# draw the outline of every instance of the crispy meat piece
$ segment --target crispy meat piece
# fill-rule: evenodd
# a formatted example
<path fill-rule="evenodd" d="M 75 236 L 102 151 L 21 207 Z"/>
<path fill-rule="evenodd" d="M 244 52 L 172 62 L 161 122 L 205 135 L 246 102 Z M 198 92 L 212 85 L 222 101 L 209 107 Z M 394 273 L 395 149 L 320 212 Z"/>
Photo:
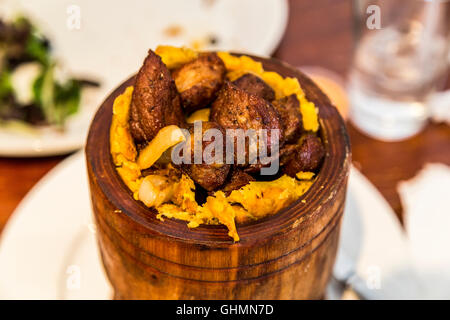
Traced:
<path fill-rule="evenodd" d="M 180 93 L 182 104 L 188 114 L 194 111 L 205 107 L 214 100 L 225 79 L 226 69 L 222 60 L 218 57 L 216 53 L 203 53 L 196 59 L 184 65 L 172 73 L 175 80 L 176 87 Z"/>
<path fill-rule="evenodd" d="M 278 134 L 281 136 L 279 141 L 282 142 L 282 130 L 280 118 L 275 108 L 267 101 L 255 95 L 250 94 L 232 84 L 226 81 L 219 93 L 217 98 L 212 105 L 210 118 L 225 129 L 242 129 L 246 130 L 251 129 L 258 131 L 260 129 L 267 129 L 267 143 L 268 155 L 271 155 L 271 143 L 270 138 L 272 134 L 270 130 L 278 130 Z M 248 167 L 248 156 L 249 144 L 247 139 L 245 149 L 245 162 L 244 167 L 247 167 L 247 171 L 251 172 L 256 171 L 261 167 L 256 164 Z M 238 159 L 237 154 L 237 148 L 235 144 L 235 161 Z M 258 146 L 250 146 L 254 148 Z"/>
<path fill-rule="evenodd" d="M 238 87 L 251 94 L 256 95 L 268 101 L 273 101 L 275 98 L 275 93 L 273 89 L 268 85 L 259 77 L 253 74 L 247 73 L 242 76 L 234 81 L 232 83 Z"/>
<path fill-rule="evenodd" d="M 297 144 L 285 144 L 280 150 L 280 166 L 284 166 L 287 162 L 289 162 L 293 156 L 293 155 L 297 150 L 299 147 L 299 145 Z"/>
<path fill-rule="evenodd" d="M 302 132 L 302 116 L 300 110 L 300 104 L 295 94 L 288 96 L 272 102 L 273 105 L 277 110 L 280 116 L 283 129 L 284 137 L 286 144 L 297 140 L 300 136 Z"/>
<path fill-rule="evenodd" d="M 153 166 L 147 169 L 141 171 L 142 176 L 144 177 L 148 175 L 158 175 L 165 176 L 171 179 L 172 180 L 179 180 L 181 177 L 181 171 L 177 168 L 171 165 L 167 166 L 166 165 L 154 164 Z"/>
<path fill-rule="evenodd" d="M 285 163 L 283 168 L 283 172 L 290 176 L 295 177 L 296 173 L 303 171 L 310 171 L 314 172 L 318 170 L 320 166 L 325 155 L 325 150 L 320 139 L 313 134 L 306 134 L 301 138 L 299 143 L 293 149 L 288 151 L 287 155 L 282 157 L 286 157 L 281 161 Z M 286 146 L 282 149 L 284 149 L 288 146 Z"/>
<path fill-rule="evenodd" d="M 235 168 L 234 168 L 231 173 L 229 180 L 224 186 L 222 190 L 227 196 L 234 190 L 240 189 L 242 187 L 246 185 L 251 181 L 256 181 L 255 178 L 239 169 Z"/>
<path fill-rule="evenodd" d="M 183 127 L 185 121 L 180 102 L 180 98 L 170 72 L 161 60 L 162 59 L 151 50 L 149 50 L 148 55 L 143 64 L 136 77 L 135 82 L 130 109 L 130 131 L 136 143 L 141 146 L 147 142 L 151 141 L 160 129 L 168 125 L 176 125 Z"/>
<path fill-rule="evenodd" d="M 211 122 L 202 122 L 202 139 L 208 129 L 216 129 L 221 131 L 222 145 L 223 148 L 222 153 L 223 157 L 219 161 L 223 163 L 216 163 L 206 164 L 204 159 L 202 156 L 202 164 L 194 164 L 194 125 L 189 125 L 188 128 L 190 134 L 191 144 L 190 152 L 191 154 L 191 164 L 182 164 L 181 169 L 192 178 L 195 182 L 208 191 L 211 191 L 216 189 L 223 185 L 228 175 L 231 166 L 225 163 L 225 135 L 224 131 L 217 123 Z M 212 141 L 202 141 L 202 155 L 208 145 L 214 142 L 215 137 Z M 211 151 L 211 156 L 215 157 L 215 152 Z"/>

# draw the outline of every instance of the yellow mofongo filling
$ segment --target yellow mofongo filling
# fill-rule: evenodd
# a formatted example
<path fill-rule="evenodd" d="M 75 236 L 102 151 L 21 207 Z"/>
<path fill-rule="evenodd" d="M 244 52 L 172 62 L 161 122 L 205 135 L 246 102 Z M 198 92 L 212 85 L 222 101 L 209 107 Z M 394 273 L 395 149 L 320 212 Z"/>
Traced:
<path fill-rule="evenodd" d="M 168 126 L 160 130 L 156 137 L 138 154 L 129 129 L 128 119 L 133 87 L 129 87 L 114 100 L 112 122 L 110 130 L 110 152 L 118 173 L 133 195 L 136 200 L 140 200 L 147 206 L 157 208 L 157 219 L 174 218 L 188 222 L 188 227 L 194 228 L 202 224 L 223 224 L 229 229 L 228 235 L 236 241 L 240 241 L 236 228 L 236 223 L 259 219 L 277 212 L 295 201 L 306 192 L 313 182 L 314 174 L 310 172 L 299 172 L 295 179 L 286 175 L 272 181 L 253 181 L 241 188 L 233 191 L 227 196 L 221 190 L 208 197 L 202 206 L 195 201 L 195 184 L 188 175 L 182 174 L 180 178 L 175 178 L 169 174 L 173 168 L 169 163 L 167 167 L 167 174 L 142 176 L 142 170 L 149 168 L 168 150 L 176 144 L 184 140 L 181 130 L 176 126 Z M 236 57 L 224 52 L 218 52 L 219 56 L 224 62 L 228 71 L 227 78 L 233 80 L 246 73 L 251 72 L 259 76 L 274 89 L 277 99 L 296 93 L 299 100 L 305 130 L 317 131 L 319 127 L 315 105 L 307 100 L 296 78 L 283 78 L 277 73 L 264 71 L 262 64 L 246 56 Z M 170 70 L 196 58 L 198 53 L 190 49 L 160 46 L 155 51 Z M 204 109 L 188 118 L 188 122 L 196 120 L 207 120 L 210 110 Z"/>

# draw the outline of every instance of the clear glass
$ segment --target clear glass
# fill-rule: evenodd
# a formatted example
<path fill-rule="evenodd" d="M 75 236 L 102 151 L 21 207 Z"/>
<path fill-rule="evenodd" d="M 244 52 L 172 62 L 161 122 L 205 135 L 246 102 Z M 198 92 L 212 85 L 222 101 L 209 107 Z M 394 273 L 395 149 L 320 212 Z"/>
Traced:
<path fill-rule="evenodd" d="M 354 27 L 356 43 L 349 85 L 350 109 L 350 118 L 354 124 L 369 135 L 382 140 L 393 141 L 407 138 L 419 132 L 427 121 L 428 115 L 426 104 L 430 94 L 444 84 L 447 74 L 449 62 L 450 0 L 380 0 L 376 1 L 354 0 Z"/>

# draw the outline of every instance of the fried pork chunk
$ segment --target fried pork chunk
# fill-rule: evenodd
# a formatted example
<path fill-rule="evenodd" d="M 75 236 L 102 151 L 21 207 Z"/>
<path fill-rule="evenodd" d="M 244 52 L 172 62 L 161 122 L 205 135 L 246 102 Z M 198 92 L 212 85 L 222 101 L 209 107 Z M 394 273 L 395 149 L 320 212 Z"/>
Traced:
<path fill-rule="evenodd" d="M 268 101 L 271 101 L 275 99 L 275 93 L 273 89 L 268 85 L 259 77 L 253 74 L 247 73 L 242 76 L 234 81 L 232 83 L 236 86 L 247 92 L 258 96 Z"/>
<path fill-rule="evenodd" d="M 178 90 L 180 92 L 182 104 L 188 114 L 194 111 L 205 107 L 214 100 L 225 79 L 226 69 L 222 60 L 218 57 L 216 53 L 203 53 L 196 59 L 184 65 L 172 73 Z"/>
<path fill-rule="evenodd" d="M 253 181 L 257 181 L 252 176 L 239 169 L 235 167 L 236 168 L 233 168 L 228 181 L 221 190 L 227 195 L 228 195 L 234 190 L 240 189 L 242 187 L 246 185 L 250 182 Z"/>
<path fill-rule="evenodd" d="M 184 116 L 182 112 L 179 95 L 176 89 L 175 83 L 169 71 L 158 56 L 151 49 L 136 77 L 130 108 L 130 131 L 136 143 L 141 146 L 153 139 L 160 129 L 168 125 L 173 125 L 184 126 Z"/>
<path fill-rule="evenodd" d="M 287 143 L 295 141 L 300 137 L 302 130 L 302 116 L 300 110 L 300 105 L 298 100 L 295 95 L 291 95 L 272 102 L 273 105 L 277 110 L 280 116 L 283 129 L 285 142 Z"/>
<path fill-rule="evenodd" d="M 221 127 L 217 123 L 211 122 L 202 122 L 202 132 L 201 155 L 205 154 L 205 148 L 212 143 L 215 142 L 215 137 L 211 136 L 205 137 L 205 135 L 209 129 L 215 129 L 220 131 L 220 137 L 222 140 L 222 156 L 218 159 L 214 159 L 216 155 L 214 148 L 211 148 L 209 154 L 213 160 L 209 164 L 205 163 L 205 156 L 201 158 L 202 163 L 195 164 L 194 151 L 195 146 L 194 143 L 194 125 L 189 125 L 188 128 L 190 135 L 190 146 L 189 150 L 191 159 L 191 164 L 181 164 L 181 169 L 192 178 L 195 182 L 208 191 L 211 191 L 216 189 L 223 185 L 228 175 L 231 166 L 225 163 L 225 133 Z"/>
<path fill-rule="evenodd" d="M 319 138 L 313 134 L 307 134 L 302 137 L 297 145 L 286 145 L 281 153 L 282 155 L 283 172 L 290 176 L 294 177 L 298 172 L 303 171 L 315 172 L 320 166 L 325 155 L 325 150 Z"/>
<path fill-rule="evenodd" d="M 219 93 L 211 108 L 211 120 L 216 122 L 225 129 L 242 129 L 245 131 L 249 129 L 258 130 L 263 129 L 267 129 L 267 140 L 266 142 L 268 155 L 270 155 L 272 150 L 271 143 L 271 130 L 277 130 L 280 137 L 280 141 L 282 141 L 282 134 L 280 118 L 277 112 L 269 102 L 255 95 L 250 94 L 232 84 L 226 81 Z M 248 166 L 249 159 L 249 148 L 258 148 L 254 145 L 248 145 L 248 139 L 245 148 L 245 164 L 240 166 L 247 167 L 246 171 L 253 172 L 257 170 L 262 166 L 256 164 Z M 238 158 L 236 144 L 234 150 L 235 153 L 234 157 L 235 163 Z"/>

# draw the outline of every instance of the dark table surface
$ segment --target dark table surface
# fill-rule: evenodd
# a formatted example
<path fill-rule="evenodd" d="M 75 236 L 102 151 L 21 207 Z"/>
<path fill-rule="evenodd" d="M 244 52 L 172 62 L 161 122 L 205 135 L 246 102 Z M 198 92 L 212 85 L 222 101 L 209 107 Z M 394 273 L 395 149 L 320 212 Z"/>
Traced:
<path fill-rule="evenodd" d="M 294 66 L 305 66 L 318 65 L 334 71 L 345 77 L 351 63 L 352 54 L 351 5 L 351 0 L 290 0 L 289 21 L 286 32 L 274 56 L 289 63 Z M 403 213 L 401 203 L 396 190 L 398 181 L 410 179 L 428 162 L 441 162 L 450 165 L 450 127 L 444 124 L 439 125 L 430 123 L 423 132 L 412 138 L 401 142 L 389 143 L 378 141 L 370 138 L 361 133 L 350 124 L 347 125 L 352 144 L 353 158 L 353 163 L 373 183 L 386 199 L 401 220 Z M 24 159 L 0 158 L 0 231 L 16 207 L 30 189 L 36 182 L 65 157 L 55 157 L 35 159 Z"/>

